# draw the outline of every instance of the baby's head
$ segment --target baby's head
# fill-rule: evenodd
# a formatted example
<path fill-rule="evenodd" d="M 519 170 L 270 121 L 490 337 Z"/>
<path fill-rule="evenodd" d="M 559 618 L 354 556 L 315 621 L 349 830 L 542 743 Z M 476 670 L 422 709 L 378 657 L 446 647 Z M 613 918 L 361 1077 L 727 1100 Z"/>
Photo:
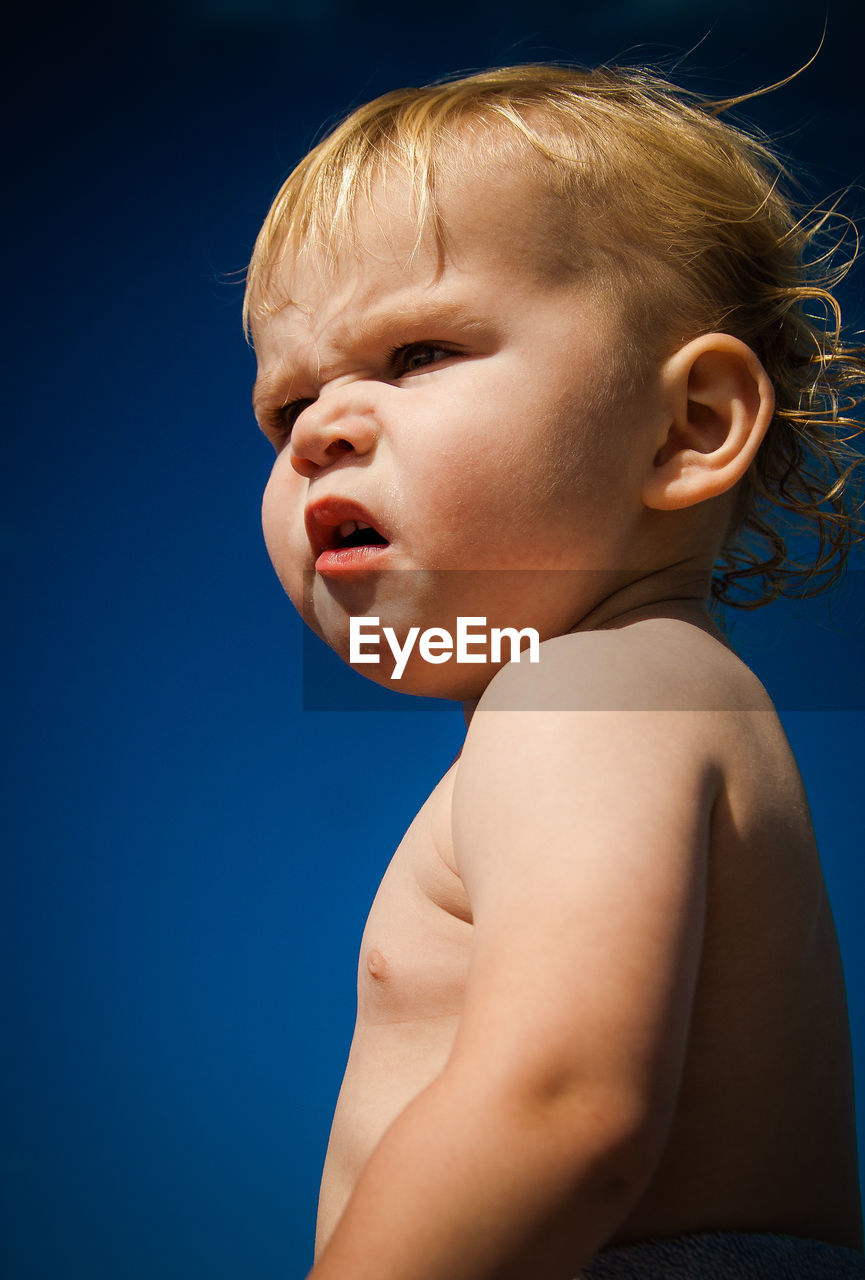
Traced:
<path fill-rule="evenodd" d="M 751 601 L 773 598 L 796 577 L 771 514 L 782 507 L 812 518 L 829 556 L 846 548 L 850 528 L 836 481 L 850 461 L 837 429 L 839 389 L 861 377 L 861 364 L 814 311 L 837 315 L 835 300 L 804 262 L 815 233 L 798 220 L 780 189 L 781 170 L 762 144 L 718 119 L 718 113 L 646 72 L 529 66 L 491 72 L 426 88 L 396 91 L 356 111 L 302 161 L 278 193 L 257 241 L 248 278 L 246 313 L 260 361 L 256 410 L 280 453 L 264 506 L 270 552 L 291 594 L 327 630 L 297 576 L 314 546 L 328 595 L 378 569 L 591 570 L 602 590 L 675 562 L 715 568 L 714 595 L 724 598 L 746 583 Z M 350 553 L 352 505 L 379 545 Z M 550 611 L 544 625 L 566 630 L 571 603 Z"/>

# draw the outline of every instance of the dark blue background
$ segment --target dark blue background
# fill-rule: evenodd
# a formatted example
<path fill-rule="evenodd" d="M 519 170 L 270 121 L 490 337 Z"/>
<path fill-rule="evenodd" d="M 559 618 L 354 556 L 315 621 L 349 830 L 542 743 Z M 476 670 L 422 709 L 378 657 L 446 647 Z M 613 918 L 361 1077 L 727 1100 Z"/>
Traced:
<path fill-rule="evenodd" d="M 349 0 L 184 0 L 171 5 L 64 8 L 33 4 L 7 24 L 4 285 L 8 301 L 3 451 L 8 759 L 4 779 L 6 842 L 2 1265 L 9 1280 L 300 1277 L 309 1266 L 319 1170 L 352 1025 L 356 949 L 371 896 L 403 828 L 460 743 L 460 712 L 302 712 L 300 626 L 266 563 L 257 512 L 271 457 L 247 407 L 254 363 L 240 333 L 241 272 L 271 195 L 326 120 L 385 89 L 459 70 L 533 59 L 680 59 L 691 86 L 729 94 L 782 78 L 808 60 L 822 33 L 824 10 L 802 3 L 507 0 L 409 6 Z M 784 719 L 808 785 L 845 956 L 862 1092 L 865 1045 L 861 822 L 863 698 L 858 644 L 793 619 L 780 624 L 745 619 L 739 628 L 761 671 L 783 682 Z M 861 35 L 856 5 L 829 1 L 825 51 L 796 84 L 750 106 L 750 117 L 778 136 L 823 193 L 859 179 L 862 162 Z M 844 288 L 849 315 L 862 317 L 862 272 Z"/>

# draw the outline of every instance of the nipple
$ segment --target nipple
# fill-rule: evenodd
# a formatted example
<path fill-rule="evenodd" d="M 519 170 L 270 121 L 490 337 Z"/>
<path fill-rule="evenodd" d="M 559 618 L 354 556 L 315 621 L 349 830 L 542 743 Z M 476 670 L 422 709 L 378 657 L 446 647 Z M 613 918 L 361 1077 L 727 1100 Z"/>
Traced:
<path fill-rule="evenodd" d="M 389 969 L 388 963 L 385 957 L 379 950 L 374 948 L 369 951 L 367 959 L 367 967 L 370 974 L 375 980 L 382 981 L 387 977 Z"/>

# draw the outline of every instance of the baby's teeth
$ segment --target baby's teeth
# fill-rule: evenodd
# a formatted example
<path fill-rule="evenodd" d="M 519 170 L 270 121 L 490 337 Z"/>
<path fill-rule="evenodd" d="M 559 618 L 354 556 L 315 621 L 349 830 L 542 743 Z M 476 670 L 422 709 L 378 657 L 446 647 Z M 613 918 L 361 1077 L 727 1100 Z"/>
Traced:
<path fill-rule="evenodd" d="M 359 526 L 357 522 L 353 520 L 349 520 L 342 523 L 339 527 L 339 532 L 342 537 L 349 537 Z"/>
<path fill-rule="evenodd" d="M 362 530 L 370 528 L 372 526 L 363 522 L 357 521 L 355 523 L 357 529 Z"/>

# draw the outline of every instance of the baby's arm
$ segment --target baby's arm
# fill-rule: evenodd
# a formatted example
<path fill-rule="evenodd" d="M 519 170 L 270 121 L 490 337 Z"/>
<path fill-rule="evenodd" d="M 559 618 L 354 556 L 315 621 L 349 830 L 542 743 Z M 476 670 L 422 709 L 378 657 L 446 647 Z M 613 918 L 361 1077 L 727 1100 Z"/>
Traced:
<path fill-rule="evenodd" d="M 679 1086 L 702 937 L 709 817 L 717 786 L 703 716 L 692 712 L 511 710 L 523 676 L 506 668 L 492 684 L 469 728 L 454 793 L 454 849 L 475 919 L 465 1002 L 453 1052 L 442 1074 L 403 1111 L 374 1150 L 334 1235 L 311 1275 L 315 1280 L 570 1280 L 614 1232 L 644 1189 L 663 1150 Z M 556 706 L 554 663 L 540 679 Z"/>

